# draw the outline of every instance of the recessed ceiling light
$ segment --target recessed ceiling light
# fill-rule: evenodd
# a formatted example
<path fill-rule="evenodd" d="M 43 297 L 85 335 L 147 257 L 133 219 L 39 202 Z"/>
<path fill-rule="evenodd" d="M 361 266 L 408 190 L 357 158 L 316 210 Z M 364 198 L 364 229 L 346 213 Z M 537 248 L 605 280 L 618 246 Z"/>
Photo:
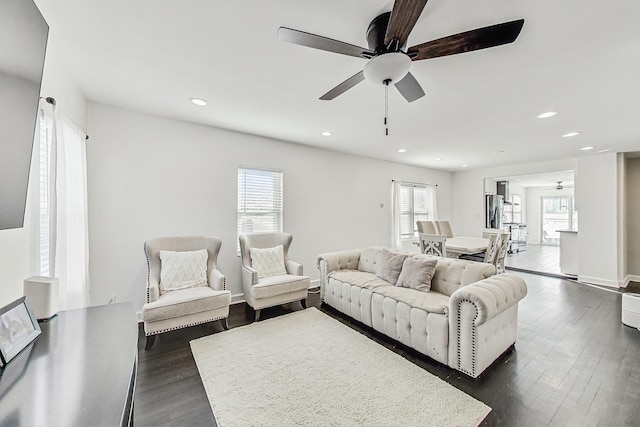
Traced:
<path fill-rule="evenodd" d="M 545 112 L 537 116 L 537 117 L 542 119 L 547 118 L 553 117 L 554 116 L 558 114 L 558 112 L 552 111 L 548 111 L 550 112 Z"/>
<path fill-rule="evenodd" d="M 595 148 L 594 146 L 586 146 L 581 148 L 582 151 L 586 151 L 591 150 Z"/>
<path fill-rule="evenodd" d="M 324 131 L 320 134 L 323 136 L 332 136 L 332 132 L 326 131 Z"/>
<path fill-rule="evenodd" d="M 398 149 L 398 153 L 403 153 L 407 151 L 408 150 L 401 148 L 403 149 Z"/>
<path fill-rule="evenodd" d="M 611 150 L 609 149 L 604 149 L 596 151 L 599 153 L 603 153 L 608 152 Z"/>
<path fill-rule="evenodd" d="M 572 137 L 576 136 L 581 134 L 581 132 L 570 132 L 563 135 L 562 136 L 563 138 Z"/>
<path fill-rule="evenodd" d="M 494 152 L 497 154 L 504 154 L 504 150 L 500 150 L 498 151 Z"/>
<path fill-rule="evenodd" d="M 441 161 L 444 159 L 440 157 L 433 159 L 436 161 Z"/>
<path fill-rule="evenodd" d="M 200 106 L 205 106 L 209 103 L 205 100 L 200 98 L 190 98 L 189 100 L 194 104 Z"/>
<path fill-rule="evenodd" d="M 469 164 L 464 164 L 460 166 L 464 168 L 469 167 Z"/>

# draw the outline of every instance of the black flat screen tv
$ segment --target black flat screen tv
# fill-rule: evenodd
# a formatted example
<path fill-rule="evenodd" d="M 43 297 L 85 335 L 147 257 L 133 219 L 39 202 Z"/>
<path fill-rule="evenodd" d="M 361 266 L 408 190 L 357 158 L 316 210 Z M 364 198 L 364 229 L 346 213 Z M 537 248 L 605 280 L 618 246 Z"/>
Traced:
<path fill-rule="evenodd" d="M 49 27 L 33 0 L 0 0 L 0 230 L 24 227 L 24 222 L 29 176 L 43 69 Z"/>

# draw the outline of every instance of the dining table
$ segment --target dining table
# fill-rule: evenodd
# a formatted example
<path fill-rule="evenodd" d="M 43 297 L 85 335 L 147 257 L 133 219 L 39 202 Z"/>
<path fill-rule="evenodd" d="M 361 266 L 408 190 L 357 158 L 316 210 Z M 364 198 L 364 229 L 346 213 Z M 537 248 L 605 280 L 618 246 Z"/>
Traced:
<path fill-rule="evenodd" d="M 486 238 L 461 236 L 454 236 L 446 239 L 446 250 L 447 254 L 452 256 L 469 255 L 480 253 L 486 250 L 490 240 Z"/>

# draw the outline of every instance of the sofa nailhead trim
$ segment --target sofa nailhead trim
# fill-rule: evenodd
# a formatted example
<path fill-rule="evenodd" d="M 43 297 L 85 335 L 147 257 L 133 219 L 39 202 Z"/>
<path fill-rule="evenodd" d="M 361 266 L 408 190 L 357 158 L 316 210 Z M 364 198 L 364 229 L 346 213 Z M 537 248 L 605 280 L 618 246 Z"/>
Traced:
<path fill-rule="evenodd" d="M 476 366 L 476 333 L 475 322 L 478 317 L 478 309 L 472 301 L 468 300 L 461 300 L 458 304 L 457 316 L 458 320 L 457 325 L 458 330 L 457 337 L 457 355 L 458 369 L 463 372 L 475 378 Z M 460 327 L 461 323 L 461 308 L 463 303 L 468 303 L 474 306 L 476 313 L 473 320 L 472 325 L 472 335 L 471 339 L 472 343 L 472 368 L 470 373 L 465 369 L 462 368 L 461 363 L 461 354 L 460 341 L 461 331 Z"/>

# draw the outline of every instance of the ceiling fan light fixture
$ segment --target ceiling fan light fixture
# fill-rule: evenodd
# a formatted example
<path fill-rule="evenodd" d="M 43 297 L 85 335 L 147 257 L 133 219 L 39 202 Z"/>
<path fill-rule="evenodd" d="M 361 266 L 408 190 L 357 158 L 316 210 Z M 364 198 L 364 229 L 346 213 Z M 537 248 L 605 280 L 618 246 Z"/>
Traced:
<path fill-rule="evenodd" d="M 365 79 L 375 84 L 384 85 L 385 80 L 389 80 L 393 83 L 400 81 L 407 75 L 411 66 L 411 60 L 406 54 L 397 52 L 392 52 L 376 56 L 367 62 L 363 71 Z"/>

